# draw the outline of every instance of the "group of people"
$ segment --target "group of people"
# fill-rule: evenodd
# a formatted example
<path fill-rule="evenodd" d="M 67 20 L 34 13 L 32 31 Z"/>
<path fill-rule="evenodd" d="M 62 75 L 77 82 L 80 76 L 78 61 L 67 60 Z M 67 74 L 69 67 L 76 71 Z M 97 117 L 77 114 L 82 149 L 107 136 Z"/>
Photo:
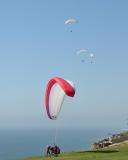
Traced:
<path fill-rule="evenodd" d="M 53 146 L 47 145 L 47 149 L 46 153 L 47 157 L 56 156 L 58 156 L 60 153 L 60 149 L 57 145 Z"/>

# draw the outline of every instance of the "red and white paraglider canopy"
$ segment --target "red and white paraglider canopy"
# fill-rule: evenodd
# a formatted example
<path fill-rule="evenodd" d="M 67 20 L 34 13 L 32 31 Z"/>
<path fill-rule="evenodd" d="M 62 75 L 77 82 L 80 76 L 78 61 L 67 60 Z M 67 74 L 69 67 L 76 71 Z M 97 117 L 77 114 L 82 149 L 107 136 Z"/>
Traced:
<path fill-rule="evenodd" d="M 46 90 L 45 99 L 45 104 L 48 117 L 53 120 L 57 118 L 61 109 L 61 108 L 65 95 L 72 97 L 74 97 L 75 93 L 75 88 L 72 82 L 58 77 L 55 77 L 53 78 L 48 82 Z"/>

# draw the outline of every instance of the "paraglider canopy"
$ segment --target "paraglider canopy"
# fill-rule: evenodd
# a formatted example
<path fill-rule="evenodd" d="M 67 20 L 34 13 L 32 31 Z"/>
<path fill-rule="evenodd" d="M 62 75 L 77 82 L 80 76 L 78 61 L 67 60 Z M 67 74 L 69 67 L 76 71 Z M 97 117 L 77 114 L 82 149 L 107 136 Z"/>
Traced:
<path fill-rule="evenodd" d="M 93 52 L 92 54 L 91 52 L 90 57 L 92 57 L 93 59 L 94 55 Z"/>
<path fill-rule="evenodd" d="M 85 59 L 88 59 L 90 61 L 91 59 L 91 63 L 93 63 L 95 58 L 95 57 L 94 53 L 93 53 L 86 49 L 80 49 L 76 51 L 76 55 L 80 56 L 81 59 L 82 57 L 81 62 L 85 62 Z"/>
<path fill-rule="evenodd" d="M 92 53 L 90 53 L 91 63 L 95 62 L 94 61 L 95 55 Z"/>
<path fill-rule="evenodd" d="M 73 24 L 78 23 L 78 20 L 74 18 L 70 18 L 66 20 L 65 22 L 66 26 L 68 23 L 69 25 Z"/>
<path fill-rule="evenodd" d="M 81 49 L 77 51 L 76 54 L 79 55 L 83 53 L 86 53 L 88 51 L 85 49 Z"/>
<path fill-rule="evenodd" d="M 75 89 L 74 84 L 70 81 L 62 79 L 64 78 L 55 77 L 53 78 L 48 82 L 46 90 L 45 99 L 45 104 L 48 117 L 53 120 L 57 118 L 61 109 L 61 107 L 63 103 L 65 95 L 72 97 L 74 97 L 75 93 Z"/>
<path fill-rule="evenodd" d="M 78 20 L 74 18 L 70 18 L 68 19 L 64 22 L 66 26 L 67 25 L 73 25 L 79 22 L 78 21 Z M 70 32 L 72 32 L 72 29 L 70 27 Z"/>

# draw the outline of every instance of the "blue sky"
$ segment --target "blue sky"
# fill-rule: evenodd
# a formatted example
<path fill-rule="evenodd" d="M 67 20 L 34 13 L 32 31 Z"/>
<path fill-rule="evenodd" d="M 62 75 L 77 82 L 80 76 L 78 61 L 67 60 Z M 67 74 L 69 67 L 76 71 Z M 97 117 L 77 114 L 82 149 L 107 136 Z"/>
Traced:
<path fill-rule="evenodd" d="M 21 1 L 11 0 L 13 1 L 6 0 L 4 1 L 0 1 L 0 80 L 0 127 L 48 127 L 52 126 L 54 122 L 51 122 L 47 117 L 44 104 L 44 97 L 47 81 L 54 76 L 59 76 L 74 82 L 77 90 L 76 97 L 73 99 L 67 97 L 57 123 L 63 126 L 96 127 L 113 127 L 126 128 L 126 120 L 128 116 L 128 59 L 128 20 L 127 22 L 128 16 L 128 2 L 125 0 L 107 0 L 109 1 L 101 0 L 56 0 L 52 1 L 48 0 L 25 0 Z M 91 64 L 87 59 L 85 63 L 81 63 L 79 56 L 76 56 L 76 51 L 81 48 L 85 48 L 96 54 L 95 64 Z M 75 17 L 80 22 L 70 28 L 74 31 L 71 33 L 69 28 L 63 22 L 70 17 Z"/>

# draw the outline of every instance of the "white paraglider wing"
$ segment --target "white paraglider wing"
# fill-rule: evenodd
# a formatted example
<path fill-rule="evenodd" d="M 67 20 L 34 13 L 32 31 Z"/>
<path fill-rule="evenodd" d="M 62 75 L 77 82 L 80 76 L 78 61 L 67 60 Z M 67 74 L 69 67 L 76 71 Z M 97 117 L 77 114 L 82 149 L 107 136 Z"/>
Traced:
<path fill-rule="evenodd" d="M 76 54 L 76 55 L 80 56 L 81 60 L 81 62 L 85 62 L 85 58 L 87 60 L 91 60 L 91 63 L 94 61 L 95 57 L 94 53 L 91 53 L 89 50 L 85 49 L 81 49 L 77 51 Z"/>
<path fill-rule="evenodd" d="M 63 103 L 65 95 L 65 93 L 60 86 L 56 83 L 55 83 L 50 92 L 49 99 L 49 111 L 51 115 L 52 119 L 57 119 L 58 116 L 61 109 L 61 107 Z"/>
<path fill-rule="evenodd" d="M 68 23 L 69 25 L 72 24 L 79 23 L 77 22 L 79 21 L 74 18 L 70 18 L 65 21 L 66 26 Z"/>
<path fill-rule="evenodd" d="M 87 50 L 85 49 L 81 49 L 77 51 L 76 54 L 79 55 L 82 53 L 87 53 Z"/>
<path fill-rule="evenodd" d="M 86 58 L 87 58 L 88 54 L 88 50 L 86 49 L 81 49 L 77 51 L 76 54 L 76 55 L 80 56 L 81 62 L 84 63 Z"/>

